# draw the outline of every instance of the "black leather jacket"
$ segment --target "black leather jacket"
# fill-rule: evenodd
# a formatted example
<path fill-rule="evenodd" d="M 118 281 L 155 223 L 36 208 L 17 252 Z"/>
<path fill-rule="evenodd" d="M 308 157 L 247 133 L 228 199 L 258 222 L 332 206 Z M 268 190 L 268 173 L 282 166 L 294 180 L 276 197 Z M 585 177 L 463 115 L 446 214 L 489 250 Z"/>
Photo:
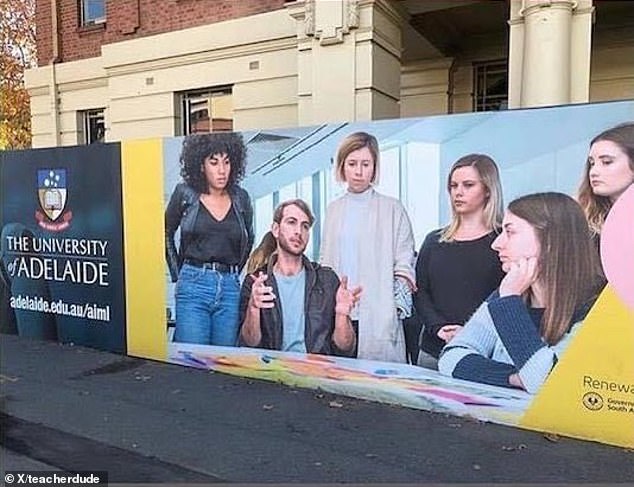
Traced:
<path fill-rule="evenodd" d="M 182 181 L 177 185 L 172 194 L 165 213 L 165 225 L 166 257 L 172 282 L 176 282 L 183 262 L 184 249 L 189 245 L 198 212 L 200 194 Z M 234 185 L 228 189 L 232 204 L 232 209 L 236 214 L 242 233 L 239 266 L 241 270 L 246 263 L 254 242 L 253 219 L 253 210 L 250 198 L 247 192 L 241 187 Z M 177 252 L 174 237 L 180 225 L 180 243 Z"/>
<path fill-rule="evenodd" d="M 305 345 L 308 353 L 313 353 L 331 355 L 352 356 L 354 349 L 347 351 L 339 349 L 333 341 L 335 318 L 336 293 L 340 283 L 339 279 L 333 270 L 310 261 L 302 255 L 303 264 L 306 274 L 304 309 L 305 317 Z M 254 347 L 275 350 L 282 350 L 283 329 L 281 303 L 279 298 L 272 309 L 261 309 L 260 322 L 262 337 L 260 343 Z M 247 275 L 242 285 L 240 299 L 240 324 L 245 319 L 253 281 L 251 277 Z M 264 284 L 273 287 L 273 293 L 279 297 L 279 293 L 273 270 L 277 254 L 273 254 L 267 266 L 260 269 L 255 274 L 261 271 L 266 273 L 268 277 Z M 240 336 L 239 343 L 241 347 L 245 345 Z"/>

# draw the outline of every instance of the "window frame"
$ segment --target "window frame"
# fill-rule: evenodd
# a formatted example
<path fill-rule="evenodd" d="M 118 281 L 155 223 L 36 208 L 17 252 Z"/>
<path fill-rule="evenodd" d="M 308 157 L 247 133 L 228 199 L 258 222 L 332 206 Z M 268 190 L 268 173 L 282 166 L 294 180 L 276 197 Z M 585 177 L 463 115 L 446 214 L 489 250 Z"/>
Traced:
<path fill-rule="evenodd" d="M 508 105 L 508 88 L 509 72 L 507 59 L 497 59 L 473 63 L 473 95 L 472 93 L 473 104 L 472 108 L 474 112 L 505 110 Z M 507 89 L 504 95 L 499 94 L 487 95 L 487 76 L 498 75 L 505 72 Z"/>
<path fill-rule="evenodd" d="M 231 96 L 233 99 L 233 85 L 221 85 L 223 86 L 210 87 L 184 91 L 176 93 L 177 97 L 177 103 L 180 108 L 180 120 L 177 129 L 179 133 L 175 134 L 184 136 L 199 133 L 210 133 L 224 131 L 233 131 L 233 107 L 231 111 L 231 127 L 228 129 L 219 129 L 213 130 L 213 115 L 211 112 L 211 98 L 219 96 Z M 192 132 L 191 106 L 193 101 L 205 101 L 205 97 L 208 104 L 209 126 L 208 132 L 204 132 L 200 131 Z"/>
<path fill-rule="evenodd" d="M 81 27 L 91 26 L 95 25 L 104 24 L 106 21 L 106 0 L 78 0 L 79 16 L 79 23 Z M 103 15 L 99 17 L 91 18 L 87 18 L 87 2 L 91 1 L 101 1 L 103 5 Z"/>
<path fill-rule="evenodd" d="M 81 125 L 82 141 L 83 145 L 88 145 L 96 143 L 105 142 L 105 134 L 106 130 L 105 121 L 105 108 L 96 108 L 92 109 L 88 109 L 79 111 L 79 116 Z M 91 129 L 91 121 L 96 120 L 95 125 L 100 124 L 102 127 L 102 137 L 101 139 L 94 137 L 93 132 Z M 100 118 L 102 122 L 98 122 Z"/>

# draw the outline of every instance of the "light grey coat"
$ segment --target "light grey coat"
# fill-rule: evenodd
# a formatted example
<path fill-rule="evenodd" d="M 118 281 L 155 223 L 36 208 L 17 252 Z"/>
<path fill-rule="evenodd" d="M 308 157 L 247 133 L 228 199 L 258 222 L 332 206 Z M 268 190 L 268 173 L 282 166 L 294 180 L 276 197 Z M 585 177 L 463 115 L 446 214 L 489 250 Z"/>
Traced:
<path fill-rule="evenodd" d="M 402 324 L 398 319 L 394 296 L 394 280 L 397 275 L 406 279 L 411 283 L 415 283 L 415 272 L 413 267 L 414 241 L 411 224 L 405 209 L 398 200 L 381 194 L 372 189 L 367 217 L 364 219 L 360 239 L 362 245 L 358 252 L 359 281 L 363 288 L 359 311 L 358 358 L 395 362 L 405 362 L 405 342 Z M 334 269 L 338 274 L 341 268 L 339 247 L 341 239 L 346 238 L 346 229 L 342 228 L 346 207 L 346 195 L 330 203 L 326 213 L 321 250 L 321 263 Z"/>

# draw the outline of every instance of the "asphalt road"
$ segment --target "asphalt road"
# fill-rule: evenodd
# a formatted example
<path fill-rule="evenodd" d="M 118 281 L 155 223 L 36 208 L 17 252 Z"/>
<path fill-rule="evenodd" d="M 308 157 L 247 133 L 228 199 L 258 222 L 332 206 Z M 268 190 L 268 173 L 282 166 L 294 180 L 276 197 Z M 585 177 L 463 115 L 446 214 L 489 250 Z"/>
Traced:
<path fill-rule="evenodd" d="M 23 469 L 76 471 L 106 470 L 111 482 L 189 483 L 246 482 L 277 483 L 558 483 L 606 483 L 631 482 L 634 478 L 634 451 L 542 434 L 444 415 L 363 401 L 334 395 L 110 354 L 85 348 L 0 335 L 0 417 L 3 470 Z"/>

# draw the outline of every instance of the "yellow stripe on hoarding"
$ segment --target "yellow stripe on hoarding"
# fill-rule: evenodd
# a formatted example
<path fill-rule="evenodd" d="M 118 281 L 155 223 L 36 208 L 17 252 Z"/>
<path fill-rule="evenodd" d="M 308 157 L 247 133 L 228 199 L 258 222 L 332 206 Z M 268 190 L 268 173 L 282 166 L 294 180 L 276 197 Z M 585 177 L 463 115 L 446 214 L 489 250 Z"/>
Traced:
<path fill-rule="evenodd" d="M 150 139 L 146 140 L 122 142 L 122 169 L 124 236 L 127 330 L 127 351 L 129 355 L 160 360 L 166 360 L 166 291 L 164 251 L 163 152 L 162 139 Z"/>

